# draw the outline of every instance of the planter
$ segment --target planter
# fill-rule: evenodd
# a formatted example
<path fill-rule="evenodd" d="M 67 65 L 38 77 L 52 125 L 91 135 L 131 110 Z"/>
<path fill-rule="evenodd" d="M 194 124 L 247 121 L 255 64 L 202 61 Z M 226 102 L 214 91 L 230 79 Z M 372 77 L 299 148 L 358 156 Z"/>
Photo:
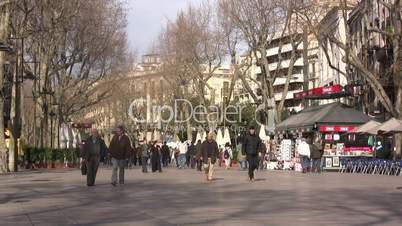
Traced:
<path fill-rule="evenodd" d="M 239 168 L 239 163 L 232 163 L 231 166 L 231 168 Z"/>
<path fill-rule="evenodd" d="M 50 169 L 55 168 L 55 164 L 53 163 L 47 163 L 47 167 L 45 168 Z"/>
<path fill-rule="evenodd" d="M 60 168 L 64 168 L 64 163 L 60 162 L 58 162 L 55 164 L 55 168 L 62 169 Z"/>
<path fill-rule="evenodd" d="M 67 164 L 68 168 L 77 168 L 78 166 L 78 164 L 76 163 L 69 163 Z"/>

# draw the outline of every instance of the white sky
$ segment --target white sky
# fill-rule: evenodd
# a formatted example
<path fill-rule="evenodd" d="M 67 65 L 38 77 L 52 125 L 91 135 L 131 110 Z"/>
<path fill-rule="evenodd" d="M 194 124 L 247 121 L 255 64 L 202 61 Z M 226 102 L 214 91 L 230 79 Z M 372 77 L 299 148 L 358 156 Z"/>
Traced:
<path fill-rule="evenodd" d="M 171 20 L 175 19 L 177 12 L 181 9 L 185 9 L 190 4 L 198 5 L 203 0 L 127 0 L 129 8 L 127 17 L 128 23 L 128 28 L 127 28 L 129 47 L 133 50 L 137 50 L 139 55 L 146 53 L 150 48 L 157 37 L 161 29 L 166 23 L 168 19 Z"/>

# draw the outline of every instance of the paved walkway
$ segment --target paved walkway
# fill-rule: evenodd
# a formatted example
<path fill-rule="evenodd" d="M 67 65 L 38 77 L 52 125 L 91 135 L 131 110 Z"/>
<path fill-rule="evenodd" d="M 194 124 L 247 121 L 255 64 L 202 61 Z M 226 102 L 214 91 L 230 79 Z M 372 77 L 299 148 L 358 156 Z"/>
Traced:
<path fill-rule="evenodd" d="M 257 182 L 249 183 L 246 179 L 246 172 L 217 170 L 216 180 L 211 183 L 202 182 L 202 174 L 193 170 L 179 170 L 170 168 L 161 173 L 142 174 L 139 169 L 128 170 L 125 186 L 112 187 L 109 183 L 111 169 L 100 169 L 96 187 L 85 187 L 85 179 L 78 170 L 50 171 L 0 176 L 0 225 L 139 225 L 143 226 L 152 225 L 168 226 L 173 225 L 237 225 L 241 226 L 260 225 L 337 225 L 402 225 L 402 177 L 358 175 L 331 173 L 316 175 L 306 175 L 290 172 L 259 172 Z"/>

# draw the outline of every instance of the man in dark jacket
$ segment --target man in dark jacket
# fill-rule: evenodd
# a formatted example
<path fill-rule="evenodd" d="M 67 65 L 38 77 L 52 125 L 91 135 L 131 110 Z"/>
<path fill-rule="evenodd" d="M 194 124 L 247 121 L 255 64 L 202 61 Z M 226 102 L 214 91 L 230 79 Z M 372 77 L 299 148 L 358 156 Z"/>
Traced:
<path fill-rule="evenodd" d="M 162 146 L 161 148 L 162 156 L 162 162 L 164 167 L 167 167 L 169 162 L 170 152 L 170 150 L 166 142 L 167 141 L 165 141 Z"/>
<path fill-rule="evenodd" d="M 214 133 L 210 132 L 206 141 L 203 142 L 201 146 L 201 160 L 203 161 L 206 178 L 207 181 L 212 181 L 213 175 L 214 163 L 215 165 L 216 161 L 219 151 L 217 143 L 213 140 L 214 137 Z"/>
<path fill-rule="evenodd" d="M 113 168 L 111 181 L 113 186 L 117 186 L 117 171 L 119 171 L 119 184 L 124 184 L 124 169 L 126 165 L 129 154 L 132 149 L 131 144 L 129 137 L 125 135 L 123 126 L 118 126 L 116 130 L 116 133 L 113 137 L 110 144 L 109 151 L 110 156 L 111 154 Z"/>
<path fill-rule="evenodd" d="M 202 156 L 201 147 L 202 145 L 201 140 L 198 140 L 196 146 L 196 157 L 197 169 L 198 171 L 202 171 L 202 165 L 201 154 Z"/>
<path fill-rule="evenodd" d="M 310 157 L 312 160 L 312 166 L 311 171 L 314 172 L 320 172 L 321 168 L 321 159 L 323 152 L 317 145 L 312 143 L 313 144 L 309 144 L 310 148 Z"/>
<path fill-rule="evenodd" d="M 87 168 L 87 186 L 94 186 L 97 172 L 99 165 L 100 160 L 104 159 L 106 155 L 107 151 L 107 148 L 102 138 L 100 138 L 97 129 L 92 129 L 91 131 L 91 135 L 85 142 L 83 150 L 84 150 L 84 157 Z"/>
<path fill-rule="evenodd" d="M 242 146 L 242 154 L 245 155 L 249 166 L 249 178 L 250 182 L 255 180 L 255 174 L 254 176 L 255 171 L 258 167 L 259 155 L 259 151 L 260 153 L 262 143 L 260 138 L 256 135 L 254 127 L 250 127 L 249 133 L 244 139 Z"/>
<path fill-rule="evenodd" d="M 195 160 L 196 152 L 196 148 L 194 144 L 195 143 L 191 143 L 191 144 L 188 149 L 187 156 L 188 154 L 188 159 L 187 166 L 192 168 L 193 170 L 195 167 Z"/>
<path fill-rule="evenodd" d="M 152 146 L 151 149 L 151 160 L 152 172 L 156 172 L 157 171 L 162 172 L 161 159 L 161 149 L 159 145 L 158 146 L 157 141 L 155 141 Z"/>

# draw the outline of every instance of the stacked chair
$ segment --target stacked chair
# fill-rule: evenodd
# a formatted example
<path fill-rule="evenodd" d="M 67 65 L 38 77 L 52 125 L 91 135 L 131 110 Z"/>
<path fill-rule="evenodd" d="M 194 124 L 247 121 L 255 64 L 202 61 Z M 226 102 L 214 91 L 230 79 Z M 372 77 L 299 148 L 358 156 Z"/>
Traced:
<path fill-rule="evenodd" d="M 402 161 L 385 160 L 381 159 L 371 158 L 342 158 L 340 164 L 341 166 L 339 172 L 342 173 L 359 173 L 363 174 L 382 175 L 398 176 L 401 175 Z"/>

